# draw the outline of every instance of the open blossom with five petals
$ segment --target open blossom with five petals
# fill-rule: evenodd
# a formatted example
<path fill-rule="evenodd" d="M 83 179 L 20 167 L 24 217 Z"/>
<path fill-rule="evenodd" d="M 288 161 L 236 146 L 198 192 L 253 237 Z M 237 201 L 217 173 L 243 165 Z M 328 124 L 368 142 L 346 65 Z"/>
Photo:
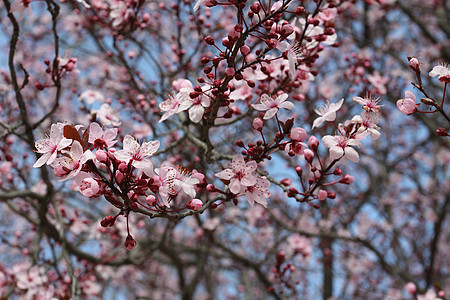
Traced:
<path fill-rule="evenodd" d="M 106 126 L 120 126 L 121 124 L 119 117 L 117 116 L 117 112 L 112 109 L 108 104 L 105 103 L 101 105 L 100 110 L 96 111 L 97 116 L 102 124 Z"/>
<path fill-rule="evenodd" d="M 46 138 L 36 141 L 35 145 L 37 152 L 43 154 L 35 163 L 32 167 L 36 168 L 40 167 L 45 164 L 52 164 L 55 160 L 59 151 L 69 146 L 72 142 L 72 140 L 68 139 L 63 136 L 63 127 L 66 125 L 62 123 L 51 124 L 50 136 Z"/>
<path fill-rule="evenodd" d="M 245 191 L 245 195 L 250 205 L 253 206 L 255 202 L 263 206 L 263 207 L 267 207 L 267 201 L 266 199 L 270 197 L 270 192 L 269 194 L 268 189 L 270 185 L 270 181 L 265 177 L 261 177 L 257 176 L 256 179 L 256 184 L 251 186 L 247 186 Z"/>
<path fill-rule="evenodd" d="M 247 164 L 244 160 L 244 157 L 240 154 L 236 154 L 233 158 L 231 164 L 231 168 L 228 168 L 214 175 L 218 177 L 225 180 L 230 180 L 229 188 L 232 193 L 236 194 L 240 193 L 247 187 L 255 185 L 257 182 L 257 178 L 255 172 L 257 165 L 256 161 L 248 161 Z"/>
<path fill-rule="evenodd" d="M 168 162 L 164 162 L 161 167 L 155 170 L 156 175 L 155 176 L 161 184 L 159 187 L 159 193 L 161 197 L 162 203 L 163 206 L 170 207 L 170 198 L 177 196 L 180 191 L 181 191 L 190 197 L 194 198 L 196 194 L 194 186 L 199 183 L 199 179 L 192 177 L 191 173 L 187 171 L 180 167 L 176 168 L 172 164 Z"/>
<path fill-rule="evenodd" d="M 450 69 L 448 66 L 444 66 L 438 65 L 440 66 L 436 66 L 429 72 L 429 76 L 434 77 L 438 76 L 438 79 L 443 82 L 446 83 L 450 83 Z"/>
<path fill-rule="evenodd" d="M 332 135 L 327 135 L 322 138 L 323 144 L 329 148 L 330 154 L 331 159 L 338 159 L 344 156 L 348 159 L 354 162 L 359 162 L 359 155 L 357 151 L 350 146 L 360 146 L 361 144 L 359 140 L 340 135 L 330 136 Z"/>
<path fill-rule="evenodd" d="M 266 94 L 263 94 L 260 99 L 260 103 L 258 104 L 252 104 L 253 108 L 259 111 L 266 111 L 265 116 L 264 114 L 264 119 L 269 119 L 273 117 L 278 111 L 281 108 L 285 108 L 290 110 L 294 108 L 295 107 L 293 103 L 285 100 L 289 97 L 286 93 L 284 93 L 278 96 L 272 96 L 272 97 Z"/>
<path fill-rule="evenodd" d="M 413 113 L 417 110 L 416 99 L 415 94 L 410 91 L 406 91 L 405 94 L 405 98 L 398 100 L 396 104 L 400 111 L 404 113 L 405 114 L 409 115 Z"/>
<path fill-rule="evenodd" d="M 91 159 L 95 159 L 95 156 L 90 150 L 84 151 L 80 143 L 76 139 L 72 144 L 71 148 L 68 152 L 64 153 L 65 155 L 59 158 L 55 161 L 57 173 L 62 178 L 58 181 L 64 181 L 76 177 L 80 172 L 84 163 Z"/>
<path fill-rule="evenodd" d="M 169 95 L 169 98 L 167 99 L 163 102 L 159 104 L 160 109 L 165 112 L 162 116 L 159 122 L 162 122 L 169 118 L 169 117 L 186 109 L 189 107 L 189 103 L 185 101 L 180 96 L 182 95 L 179 93 L 175 95 Z"/>
<path fill-rule="evenodd" d="M 143 169 L 144 173 L 149 176 L 153 176 L 153 163 L 147 158 L 152 156 L 158 149 L 160 145 L 160 141 L 155 141 L 145 142 L 141 145 L 137 142 L 135 138 L 130 135 L 126 135 L 123 142 L 123 150 L 121 150 L 114 152 L 114 156 L 119 160 L 129 163 L 131 161 L 132 166 L 139 169 Z"/>
<path fill-rule="evenodd" d="M 364 135 L 366 131 L 370 134 L 372 139 L 375 140 L 379 138 L 380 134 L 379 129 L 381 128 L 377 126 L 377 125 L 380 119 L 379 115 L 374 115 L 366 111 L 362 111 L 361 115 L 357 115 L 352 118 L 351 123 L 356 123 L 362 125 L 358 128 L 357 135 Z"/>
<path fill-rule="evenodd" d="M 312 129 L 321 125 L 324 121 L 328 121 L 331 122 L 335 120 L 336 118 L 336 111 L 338 111 L 341 107 L 344 101 L 343 97 L 338 103 L 330 103 L 329 101 L 323 106 L 319 108 L 315 108 L 314 111 L 321 116 L 314 120 L 313 124 Z"/>
<path fill-rule="evenodd" d="M 108 129 L 104 131 L 103 130 L 98 123 L 94 122 L 90 124 L 89 131 L 89 140 L 88 138 L 89 143 L 93 144 L 94 148 L 100 149 L 104 149 L 106 147 L 110 147 L 114 145 L 117 141 L 113 140 L 116 138 L 118 130 L 119 129 L 115 128 Z"/>
<path fill-rule="evenodd" d="M 181 88 L 177 96 L 181 99 L 181 103 L 178 112 L 188 109 L 189 117 L 193 123 L 198 123 L 202 118 L 206 107 L 209 107 L 210 103 L 209 97 L 203 93 L 200 93 L 200 95 L 194 98 L 191 98 L 190 95 L 195 90 L 191 87 L 187 87 Z M 204 91 L 209 88 L 205 84 L 202 88 L 203 92 Z"/>
<path fill-rule="evenodd" d="M 363 98 L 361 97 L 353 97 L 353 100 L 358 103 L 362 105 L 364 110 L 365 110 L 368 112 L 374 112 L 376 115 L 381 109 L 381 105 L 378 105 L 381 99 L 379 98 L 374 98 L 367 96 Z"/>

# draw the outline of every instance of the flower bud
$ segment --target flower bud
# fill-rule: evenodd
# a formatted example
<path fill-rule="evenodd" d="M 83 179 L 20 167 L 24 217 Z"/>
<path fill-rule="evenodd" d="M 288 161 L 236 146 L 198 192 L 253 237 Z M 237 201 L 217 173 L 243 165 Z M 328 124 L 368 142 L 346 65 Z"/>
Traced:
<path fill-rule="evenodd" d="M 324 201 L 326 199 L 328 194 L 327 191 L 323 190 L 319 190 L 318 194 L 318 198 L 320 201 Z"/>
<path fill-rule="evenodd" d="M 115 223 L 116 218 L 111 216 L 106 216 L 100 223 L 102 227 L 110 227 L 114 225 Z"/>
<path fill-rule="evenodd" d="M 315 152 L 317 152 L 319 144 L 319 140 L 314 136 L 310 136 L 309 141 L 308 139 L 308 144 L 309 148 L 313 150 Z"/>
<path fill-rule="evenodd" d="M 95 153 L 96 158 L 99 162 L 104 163 L 106 163 L 108 160 L 108 156 L 106 152 L 102 150 L 97 150 Z"/>
<path fill-rule="evenodd" d="M 333 172 L 334 175 L 336 175 L 340 176 L 342 174 L 342 170 L 340 168 L 336 168 Z"/>
<path fill-rule="evenodd" d="M 211 36 L 206 36 L 208 37 L 204 37 L 206 38 L 204 39 L 206 43 L 210 45 L 214 45 L 214 38 Z"/>
<path fill-rule="evenodd" d="M 332 191 L 328 191 L 327 193 L 327 197 L 331 199 L 335 199 L 336 198 L 336 194 Z"/>
<path fill-rule="evenodd" d="M 285 186 L 290 186 L 292 184 L 292 180 L 288 178 L 285 178 L 280 181 L 282 185 L 283 184 Z"/>
<path fill-rule="evenodd" d="M 187 208 L 192 210 L 197 211 L 201 208 L 203 204 L 201 200 L 199 199 L 193 199 L 188 203 Z"/>
<path fill-rule="evenodd" d="M 240 52 L 245 56 L 247 56 L 250 52 L 251 50 L 249 46 L 244 44 L 244 45 L 240 47 Z"/>
<path fill-rule="evenodd" d="M 121 173 L 126 173 L 128 168 L 128 165 L 127 164 L 122 162 L 122 163 L 119 164 L 118 169 Z"/>
<path fill-rule="evenodd" d="M 339 181 L 339 183 L 346 184 L 350 184 L 354 182 L 354 177 L 350 175 L 346 174 L 345 174 L 343 178 Z"/>
<path fill-rule="evenodd" d="M 289 136 L 292 140 L 301 141 L 307 138 L 307 134 L 305 130 L 303 128 L 297 127 L 296 128 L 292 128 L 290 133 Z"/>
<path fill-rule="evenodd" d="M 443 128 L 439 128 L 436 130 L 436 134 L 439 136 L 448 136 L 448 135 L 447 131 Z"/>
<path fill-rule="evenodd" d="M 213 184 L 209 184 L 206 186 L 206 190 L 210 192 L 212 192 L 216 191 L 216 189 L 214 185 Z"/>
<path fill-rule="evenodd" d="M 416 285 L 412 282 L 408 282 L 405 286 L 405 290 L 411 294 L 415 295 L 414 294 L 416 293 L 417 289 Z"/>
<path fill-rule="evenodd" d="M 226 76 L 229 77 L 233 77 L 235 74 L 235 70 L 232 68 L 226 68 L 225 71 Z"/>
<path fill-rule="evenodd" d="M 156 203 L 156 197 L 152 195 L 148 195 L 146 198 L 146 203 L 150 206 L 154 206 Z"/>
<path fill-rule="evenodd" d="M 128 235 L 125 242 L 124 243 L 125 246 L 127 250 L 131 250 L 132 249 L 136 246 L 136 242 L 130 234 L 128 234 Z"/>
<path fill-rule="evenodd" d="M 409 60 L 409 67 L 415 72 L 421 71 L 420 70 L 420 63 L 418 59 L 414 57 L 410 57 Z"/>
<path fill-rule="evenodd" d="M 309 149 L 305 149 L 304 152 L 304 156 L 306 161 L 311 164 L 314 158 L 314 153 Z"/>
<path fill-rule="evenodd" d="M 255 118 L 253 121 L 252 125 L 253 129 L 261 132 L 264 126 L 264 125 L 263 121 L 259 118 Z"/>
<path fill-rule="evenodd" d="M 295 168 L 295 169 L 298 176 L 301 177 L 302 175 L 302 168 L 298 166 Z"/>

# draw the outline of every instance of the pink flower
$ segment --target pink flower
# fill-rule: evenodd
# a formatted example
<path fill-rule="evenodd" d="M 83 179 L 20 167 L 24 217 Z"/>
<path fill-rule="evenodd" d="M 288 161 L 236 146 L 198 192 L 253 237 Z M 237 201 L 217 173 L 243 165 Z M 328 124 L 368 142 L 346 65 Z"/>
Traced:
<path fill-rule="evenodd" d="M 84 151 L 80 143 L 76 139 L 72 144 L 71 148 L 68 152 L 64 153 L 65 155 L 57 159 L 56 162 L 58 166 L 55 170 L 59 169 L 63 172 L 58 174 L 62 178 L 58 181 L 64 181 L 77 176 L 80 172 L 84 163 L 91 159 L 95 159 L 95 155 L 89 150 L 85 152 Z"/>
<path fill-rule="evenodd" d="M 163 102 L 159 104 L 160 109 L 165 112 L 162 116 L 159 122 L 163 122 L 171 116 L 181 111 L 186 109 L 190 105 L 186 102 L 181 106 L 183 99 L 180 98 L 181 94 L 179 93 L 175 95 L 169 95 L 169 98 L 167 99 Z"/>
<path fill-rule="evenodd" d="M 351 122 L 360 124 L 361 126 L 358 128 L 357 135 L 360 135 L 360 139 L 364 138 L 367 134 L 367 132 L 370 134 L 372 139 L 375 140 L 379 138 L 380 134 L 379 129 L 380 129 L 377 125 L 380 119 L 379 115 L 373 115 L 366 111 L 362 111 L 361 115 L 357 115 L 352 118 Z"/>
<path fill-rule="evenodd" d="M 270 192 L 269 194 L 268 189 L 270 185 L 270 181 L 264 177 L 258 177 L 260 176 L 256 177 L 256 184 L 251 186 L 247 186 L 246 188 L 245 195 L 250 205 L 253 206 L 255 202 L 263 206 L 263 207 L 267 207 L 267 203 L 266 199 L 270 197 Z"/>
<path fill-rule="evenodd" d="M 314 109 L 317 114 L 321 116 L 320 117 L 314 120 L 313 124 L 312 129 L 321 125 L 324 121 L 328 121 L 331 122 L 335 120 L 336 118 L 336 111 L 340 109 L 344 101 L 343 97 L 338 103 L 330 103 L 329 101 L 323 106 L 319 108 Z"/>
<path fill-rule="evenodd" d="M 149 176 L 153 176 L 153 165 L 151 161 L 147 158 L 152 156 L 158 149 L 160 145 L 160 141 L 155 141 L 145 142 L 141 145 L 137 142 L 135 138 L 130 135 L 126 135 L 123 142 L 123 150 L 121 150 L 114 152 L 114 156 L 119 160 L 123 161 L 128 164 L 132 160 L 132 166 L 139 169 L 143 169 L 144 173 Z"/>
<path fill-rule="evenodd" d="M 42 165 L 46 164 L 48 165 L 54 162 L 57 156 L 58 152 L 67 147 L 71 144 L 72 140 L 68 139 L 63 136 L 63 127 L 66 125 L 62 123 L 51 124 L 50 136 L 35 142 L 35 146 L 38 153 L 44 154 L 37 160 L 33 166 L 35 168 L 41 167 Z"/>
<path fill-rule="evenodd" d="M 100 196 L 101 192 L 100 185 L 96 179 L 88 177 L 82 180 L 80 185 L 79 187 L 80 193 L 84 195 L 85 197 L 92 198 Z"/>
<path fill-rule="evenodd" d="M 101 105 L 100 110 L 96 111 L 97 116 L 102 124 L 106 126 L 107 126 L 111 125 L 116 127 L 121 125 L 120 119 L 116 116 L 117 112 L 112 109 L 108 104 L 105 103 Z"/>
<path fill-rule="evenodd" d="M 379 98 L 372 98 L 368 96 L 367 96 L 363 98 L 361 97 L 353 97 L 353 100 L 358 103 L 362 105 L 364 110 L 365 110 L 368 112 L 374 112 L 376 115 L 381 109 L 381 105 L 378 105 L 381 99 Z"/>
<path fill-rule="evenodd" d="M 443 82 L 448 83 L 450 83 L 450 70 L 448 67 L 444 66 L 436 66 L 429 72 L 429 76 L 434 77 L 438 76 L 438 79 Z"/>
<path fill-rule="evenodd" d="M 199 183 L 199 179 L 192 177 L 191 173 L 185 170 L 180 167 L 176 168 L 169 162 L 164 162 L 159 169 L 156 169 L 155 172 L 157 174 L 157 178 L 161 183 L 159 190 L 160 197 L 162 201 L 162 206 L 170 207 L 170 198 L 174 198 L 181 191 L 190 197 L 193 198 L 196 194 L 194 186 Z"/>
<path fill-rule="evenodd" d="M 184 110 L 189 109 L 189 117 L 193 123 L 198 123 L 202 118 L 206 107 L 209 107 L 210 103 L 209 97 L 203 93 L 200 93 L 196 98 L 191 98 L 190 95 L 195 90 L 191 87 L 187 87 L 181 89 L 178 95 L 181 101 L 180 106 L 177 112 L 180 112 Z M 203 86 L 202 89 L 204 91 L 209 88 L 207 86 Z"/>
<path fill-rule="evenodd" d="M 233 158 L 231 165 L 231 168 L 226 169 L 214 175 L 225 180 L 230 180 L 229 189 L 233 194 L 237 194 L 247 187 L 255 185 L 257 182 L 257 178 L 255 174 L 254 174 L 258 164 L 254 161 L 250 161 L 245 163 L 243 156 L 240 154 L 236 154 Z"/>
<path fill-rule="evenodd" d="M 304 55 L 301 46 L 302 45 L 297 42 L 292 42 L 292 44 L 286 41 L 282 41 L 277 44 L 277 49 L 278 49 L 283 52 L 287 52 L 287 56 L 289 69 L 289 76 L 293 81 L 296 77 L 297 73 L 296 65 L 298 60 L 304 58 Z"/>
<path fill-rule="evenodd" d="M 21 21 L 23 18 L 25 14 L 25 10 L 27 10 L 27 14 L 30 16 L 32 15 L 32 11 L 30 6 L 31 0 L 16 0 L 15 2 L 11 4 L 10 12 L 12 13 L 15 12 L 19 12 L 19 16 L 17 19 L 17 21 Z"/>
<path fill-rule="evenodd" d="M 266 94 L 263 94 L 260 99 L 260 103 L 258 104 L 252 104 L 253 108 L 259 111 L 266 111 L 265 116 L 264 114 L 264 119 L 269 119 L 271 118 L 278 112 L 279 108 L 285 108 L 290 110 L 294 108 L 295 107 L 293 103 L 285 100 L 289 97 L 286 93 L 284 93 L 278 96 L 272 96 L 272 97 Z"/>
<path fill-rule="evenodd" d="M 101 102 L 105 101 L 105 97 L 98 91 L 92 90 L 86 90 L 81 94 L 79 98 L 82 100 L 83 100 L 88 104 L 92 104 L 96 100 L 100 102 Z"/>
<path fill-rule="evenodd" d="M 356 150 L 349 146 L 360 146 L 360 141 L 339 135 L 334 136 L 328 135 L 322 138 L 323 143 L 326 147 L 330 148 L 330 155 L 331 159 L 338 159 L 344 156 L 348 159 L 354 162 L 359 162 L 359 156 Z"/>
<path fill-rule="evenodd" d="M 389 79 L 390 78 L 381 76 L 376 70 L 373 74 L 367 76 L 368 81 L 375 87 L 377 93 L 382 94 L 386 94 L 387 91 L 385 86 L 388 81 L 389 83 Z"/>
<path fill-rule="evenodd" d="M 397 106 L 404 114 L 409 115 L 415 112 L 417 108 L 415 95 L 410 91 L 406 91 L 405 94 L 405 98 L 403 98 L 397 101 Z"/>
<path fill-rule="evenodd" d="M 117 141 L 113 140 L 116 138 L 118 129 L 114 128 L 108 129 L 104 131 L 103 130 L 98 123 L 94 122 L 90 124 L 89 131 L 89 140 L 88 138 L 89 143 L 93 144 L 94 148 L 100 149 L 104 149 L 106 147 L 110 147 L 114 145 Z"/>

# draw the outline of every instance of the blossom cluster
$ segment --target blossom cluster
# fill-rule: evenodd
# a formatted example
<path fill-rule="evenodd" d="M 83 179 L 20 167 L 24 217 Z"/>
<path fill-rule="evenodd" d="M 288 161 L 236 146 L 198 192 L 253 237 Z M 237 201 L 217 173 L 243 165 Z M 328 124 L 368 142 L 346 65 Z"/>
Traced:
<path fill-rule="evenodd" d="M 52 124 L 49 136 L 34 143 L 38 153 L 42 154 L 33 166 L 37 168 L 46 164 L 53 168 L 53 173 L 62 181 L 72 179 L 76 182 L 79 192 L 86 197 L 93 198 L 103 195 L 111 204 L 120 209 L 119 214 L 114 217 L 105 218 L 102 222 L 102 226 L 108 227 L 113 226 L 116 218 L 120 215 L 127 217 L 132 210 L 145 209 L 149 211 L 170 213 L 170 209 L 178 198 L 183 204 L 176 204 L 178 209 L 186 209 L 199 210 L 202 206 L 202 201 L 194 197 L 206 184 L 203 174 L 197 171 L 189 172 L 179 166 L 175 166 L 168 161 L 162 162 L 159 168 L 155 168 L 151 158 L 160 147 L 160 141 L 151 141 L 139 143 L 132 135 L 126 135 L 123 140 L 123 148 L 119 150 L 113 147 L 117 142 L 118 128 L 103 129 L 98 123 L 93 122 L 80 134 L 82 125 L 69 125 L 62 123 Z"/>

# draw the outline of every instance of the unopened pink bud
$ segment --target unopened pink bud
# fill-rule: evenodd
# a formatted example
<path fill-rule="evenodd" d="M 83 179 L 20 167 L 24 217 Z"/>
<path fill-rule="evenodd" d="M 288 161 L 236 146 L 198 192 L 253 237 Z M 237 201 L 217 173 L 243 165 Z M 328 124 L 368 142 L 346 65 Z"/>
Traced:
<path fill-rule="evenodd" d="M 312 163 L 312 162 L 314 158 L 314 153 L 309 149 L 305 149 L 304 151 L 304 155 L 305 159 L 308 163 Z"/>
<path fill-rule="evenodd" d="M 415 294 L 417 290 L 417 289 L 416 285 L 412 282 L 408 282 L 405 286 L 406 291 L 410 293 L 411 294 Z"/>
<path fill-rule="evenodd" d="M 210 192 L 212 192 L 216 191 L 216 189 L 214 185 L 213 184 L 209 184 L 206 186 L 206 190 Z"/>
<path fill-rule="evenodd" d="M 154 206 L 156 203 L 156 197 L 152 195 L 148 195 L 146 198 L 146 203 L 150 206 Z"/>
<path fill-rule="evenodd" d="M 350 184 L 354 182 L 354 177 L 350 175 L 346 174 L 339 182 L 343 184 Z"/>
<path fill-rule="evenodd" d="M 252 125 L 253 129 L 254 129 L 261 132 L 264 126 L 264 125 L 263 121 L 259 118 L 255 118 L 253 121 Z"/>
<path fill-rule="evenodd" d="M 120 163 L 118 167 L 118 170 L 122 173 L 126 173 L 128 168 L 128 167 L 126 163 Z"/>
<path fill-rule="evenodd" d="M 232 68 L 226 68 L 225 71 L 225 73 L 227 77 L 231 77 L 235 75 L 235 70 Z"/>
<path fill-rule="evenodd" d="M 240 50 L 243 55 L 246 56 L 250 53 L 251 50 L 249 46 L 248 45 L 244 45 L 240 47 Z"/>
<path fill-rule="evenodd" d="M 108 156 L 106 152 L 102 150 L 97 150 L 95 153 L 96 158 L 99 162 L 104 163 L 106 163 L 108 160 Z"/>
<path fill-rule="evenodd" d="M 315 153 L 318 149 L 319 143 L 319 141 L 315 136 L 311 136 L 308 141 L 308 145 L 310 149 L 312 149 Z"/>
<path fill-rule="evenodd" d="M 295 127 L 297 128 L 292 128 L 290 133 L 289 136 L 292 140 L 301 141 L 307 138 L 307 134 L 305 130 L 304 129 L 300 127 Z"/>
<path fill-rule="evenodd" d="M 201 208 L 203 204 L 201 200 L 199 199 L 193 199 L 188 203 L 187 208 L 189 209 L 193 209 L 191 210 L 197 211 Z"/>
<path fill-rule="evenodd" d="M 116 181 L 120 184 L 124 179 L 124 173 L 123 173 L 118 170 L 119 171 L 116 171 L 115 177 Z"/>
<path fill-rule="evenodd" d="M 129 233 L 124 244 L 127 250 L 131 250 L 132 249 L 136 246 L 136 242 L 130 234 Z"/>
<path fill-rule="evenodd" d="M 318 194 L 318 198 L 320 201 L 324 201 L 326 199 L 328 194 L 327 191 L 323 190 L 319 190 Z"/>
<path fill-rule="evenodd" d="M 413 57 L 409 59 L 409 66 L 414 72 L 418 72 L 420 69 L 420 63 L 418 59 L 414 57 Z"/>
<path fill-rule="evenodd" d="M 283 184 L 285 186 L 290 186 L 292 184 L 292 180 L 288 178 L 285 178 L 280 181 L 282 185 Z"/>

